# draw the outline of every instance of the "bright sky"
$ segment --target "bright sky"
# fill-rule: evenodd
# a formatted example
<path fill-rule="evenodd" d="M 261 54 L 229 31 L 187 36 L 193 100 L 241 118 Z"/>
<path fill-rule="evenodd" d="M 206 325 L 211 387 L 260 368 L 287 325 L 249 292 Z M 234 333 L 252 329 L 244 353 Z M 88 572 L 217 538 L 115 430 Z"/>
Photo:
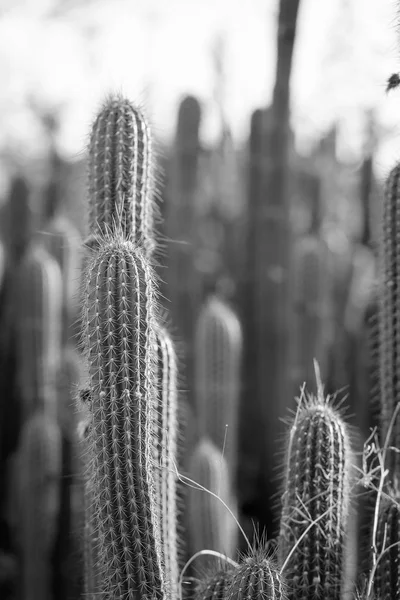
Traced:
<path fill-rule="evenodd" d="M 277 0 L 107 0 L 0 0 L 0 154 L 11 150 L 19 156 L 40 155 L 45 149 L 41 131 L 28 104 L 29 96 L 49 107 L 61 107 L 63 120 L 58 144 L 65 156 L 72 158 L 82 155 L 93 114 L 108 92 L 118 91 L 143 104 L 150 114 L 158 135 L 165 138 L 173 134 L 179 98 L 186 93 L 195 93 L 204 104 L 203 138 L 209 142 L 218 131 L 218 114 L 212 100 L 214 80 L 211 55 L 211 48 L 217 34 L 224 35 L 226 46 L 226 70 L 225 109 L 235 136 L 240 141 L 247 137 L 251 110 L 270 102 L 274 77 Z M 300 150 L 319 136 L 338 118 L 341 123 L 341 152 L 346 156 L 359 149 L 365 109 L 374 108 L 379 122 L 388 132 L 380 148 L 377 163 L 378 171 L 383 174 L 400 156 L 400 90 L 385 95 L 385 84 L 389 75 L 400 70 L 400 37 L 396 29 L 396 0 L 302 0 L 292 82 L 293 125 Z M 59 4 L 62 10 L 58 16 L 50 16 Z"/>

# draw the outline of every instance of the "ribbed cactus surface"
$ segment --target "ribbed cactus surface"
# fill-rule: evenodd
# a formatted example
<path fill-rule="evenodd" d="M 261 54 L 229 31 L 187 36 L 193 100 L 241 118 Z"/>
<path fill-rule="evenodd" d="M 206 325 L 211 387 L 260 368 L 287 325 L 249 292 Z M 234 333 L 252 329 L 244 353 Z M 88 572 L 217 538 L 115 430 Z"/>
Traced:
<path fill-rule="evenodd" d="M 159 514 L 165 571 L 166 579 L 173 597 L 177 596 L 179 575 L 178 564 L 177 500 L 177 410 L 178 406 L 177 385 L 177 359 L 173 343 L 166 329 L 158 325 L 156 332 L 157 356 L 157 388 L 158 393 L 157 414 L 157 430 L 155 434 L 156 452 L 158 467 L 156 478 L 157 502 L 159 506 Z"/>
<path fill-rule="evenodd" d="M 383 498 L 381 502 L 378 516 L 376 532 L 376 542 L 377 560 L 374 578 L 374 590 L 377 597 L 381 600 L 400 600 L 400 508 L 398 502 L 389 498 Z"/>
<path fill-rule="evenodd" d="M 156 299 L 152 271 L 135 244 L 124 239 L 112 238 L 95 253 L 87 268 L 83 315 L 83 345 L 89 365 L 90 385 L 88 443 L 90 486 L 94 504 L 93 528 L 98 531 L 99 553 L 102 558 L 102 593 L 114 598 L 165 598 L 166 585 L 161 561 L 162 553 L 158 507 L 156 500 L 156 465 L 155 457 L 157 422 L 157 357 L 155 331 Z"/>
<path fill-rule="evenodd" d="M 234 508 L 229 471 L 227 464 L 220 450 L 208 438 L 203 438 L 196 447 L 190 460 L 189 471 L 190 478 L 197 483 L 219 497 L 217 498 L 206 491 L 190 487 L 188 495 L 188 509 L 191 549 L 193 553 L 206 549 L 220 552 L 229 557 L 234 557 L 236 552 L 237 536 L 237 526 L 233 517 L 229 512 L 223 502 L 232 510 Z"/>
<path fill-rule="evenodd" d="M 279 544 L 279 556 L 281 564 L 285 564 L 285 574 L 290 585 L 289 598 L 299 600 L 318 599 L 340 600 L 343 589 L 344 552 L 350 503 L 352 456 L 348 430 L 341 416 L 319 389 L 318 395 L 301 398 L 296 416 L 291 429 L 286 460 Z"/>
<path fill-rule="evenodd" d="M 262 550 L 257 550 L 252 555 L 245 559 L 233 573 L 231 582 L 223 596 L 224 600 L 287 600 L 287 586 L 283 577 L 280 573 L 276 564 Z"/>
<path fill-rule="evenodd" d="M 242 342 L 242 333 L 240 323 L 237 316 L 230 307 L 216 296 L 211 296 L 206 302 L 201 311 L 198 320 L 196 330 L 195 355 L 195 371 L 196 409 L 200 434 L 209 437 L 220 451 L 223 452 L 232 473 L 237 447 L 237 428 L 239 404 Z"/>
<path fill-rule="evenodd" d="M 197 585 L 194 596 L 194 600 L 225 600 L 230 589 L 235 571 L 235 569 L 229 564 L 217 570 L 216 572 L 208 573 L 205 577 L 201 579 Z"/>
<path fill-rule="evenodd" d="M 110 97 L 96 118 L 92 128 L 89 146 L 89 229 L 92 236 L 102 232 L 117 230 L 143 248 L 146 254 L 151 254 L 155 245 L 153 227 L 156 210 L 154 198 L 153 150 L 150 128 L 144 116 L 130 101 L 120 97 Z"/>
<path fill-rule="evenodd" d="M 20 544 L 22 564 L 22 597 L 26 600 L 50 600 L 52 596 L 51 588 L 52 582 L 52 556 L 57 528 L 57 521 L 60 504 L 61 458 L 61 437 L 59 429 L 55 421 L 39 408 L 25 423 L 22 430 L 18 458 L 17 489 L 18 519 L 18 536 Z"/>
<path fill-rule="evenodd" d="M 17 330 L 18 380 L 22 397 L 25 415 L 29 414 L 35 406 L 44 405 L 56 415 L 57 406 L 56 389 L 57 371 L 60 365 L 61 349 L 62 295 L 62 278 L 60 269 L 54 258 L 42 247 L 38 244 L 33 243 L 29 251 L 25 255 L 18 268 L 17 277 L 17 291 L 16 304 L 18 308 Z"/>
<path fill-rule="evenodd" d="M 381 444 L 385 438 L 400 394 L 400 280 L 400 241 L 399 237 L 400 225 L 400 163 L 391 171 L 386 182 L 383 213 L 383 229 L 380 248 L 379 331 L 380 395 L 382 427 Z M 391 476 L 400 477 L 400 454 L 388 452 L 388 464 L 391 470 Z M 394 425 L 392 437 L 390 441 L 390 446 L 400 447 L 400 421 L 398 417 Z"/>

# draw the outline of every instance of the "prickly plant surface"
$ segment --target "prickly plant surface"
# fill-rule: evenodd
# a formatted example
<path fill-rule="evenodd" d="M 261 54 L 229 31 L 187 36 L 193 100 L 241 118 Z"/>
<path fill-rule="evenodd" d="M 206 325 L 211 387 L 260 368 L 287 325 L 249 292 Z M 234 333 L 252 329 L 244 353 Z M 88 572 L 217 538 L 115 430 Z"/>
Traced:
<path fill-rule="evenodd" d="M 345 536 L 350 504 L 350 490 L 352 457 L 348 431 L 342 418 L 319 388 L 318 396 L 301 397 L 296 416 L 290 432 L 289 446 L 287 451 L 279 542 L 279 558 L 290 585 L 289 598 L 298 600 L 315 598 L 339 600 L 342 592 L 342 572 L 344 561 Z"/>
<path fill-rule="evenodd" d="M 400 392 L 400 311 L 400 242 L 398 234 L 400 227 L 400 163 L 390 173 L 386 183 L 383 219 L 383 232 L 381 242 L 380 288 L 379 327 L 380 397 L 381 409 L 382 431 L 381 444 L 385 438 Z M 399 454 L 390 452 L 388 457 L 390 470 L 398 476 L 400 472 Z M 394 425 L 392 438 L 389 442 L 391 446 L 400 447 L 400 422 L 398 417 Z"/>
<path fill-rule="evenodd" d="M 280 573 L 275 562 L 267 557 L 266 553 L 261 550 L 257 550 L 240 564 L 238 568 L 234 570 L 230 582 L 223 596 L 224 600 L 284 600 L 288 599 L 286 582 Z"/>
<path fill-rule="evenodd" d="M 196 600 L 224 600 L 227 596 L 228 591 L 232 583 L 232 580 L 235 574 L 235 568 L 228 564 L 219 569 L 215 572 L 212 572 L 206 575 L 198 584 L 195 591 L 194 598 Z"/>
<path fill-rule="evenodd" d="M 177 387 L 177 359 L 172 341 L 166 329 L 159 326 L 156 331 L 157 356 L 158 360 L 157 371 L 158 392 L 157 415 L 157 430 L 155 435 L 158 469 L 156 473 L 157 499 L 161 531 L 161 538 L 163 550 L 163 560 L 165 567 L 165 575 L 170 586 L 172 595 L 176 596 L 178 592 L 178 582 L 179 578 L 178 563 L 177 507 L 177 475 L 176 471 L 177 451 L 177 410 L 178 406 Z"/>
<path fill-rule="evenodd" d="M 155 432 L 157 428 L 157 391 L 156 387 L 157 359 L 155 332 L 156 298 L 152 272 L 147 262 L 134 244 L 123 239 L 113 238 L 101 246 L 88 264 L 84 296 L 83 323 L 83 344 L 89 366 L 90 382 L 88 445 L 88 470 L 94 507 L 93 527 L 98 533 L 99 553 L 103 561 L 102 591 L 107 597 L 132 599 L 165 598 L 166 588 L 161 560 L 162 556 L 156 489 Z"/>
<path fill-rule="evenodd" d="M 381 500 L 376 532 L 376 541 L 377 563 L 374 578 L 374 589 L 376 596 L 382 600 L 400 600 L 400 506 L 394 499 L 386 498 Z"/>
<path fill-rule="evenodd" d="M 89 228 L 91 237 L 107 231 L 119 230 L 124 237 L 133 241 L 143 249 L 147 255 L 151 254 L 155 246 L 153 227 L 156 209 L 154 198 L 153 152 L 151 134 L 147 121 L 140 111 L 128 100 L 118 97 L 114 97 L 107 101 L 94 122 L 91 133 L 89 147 Z"/>

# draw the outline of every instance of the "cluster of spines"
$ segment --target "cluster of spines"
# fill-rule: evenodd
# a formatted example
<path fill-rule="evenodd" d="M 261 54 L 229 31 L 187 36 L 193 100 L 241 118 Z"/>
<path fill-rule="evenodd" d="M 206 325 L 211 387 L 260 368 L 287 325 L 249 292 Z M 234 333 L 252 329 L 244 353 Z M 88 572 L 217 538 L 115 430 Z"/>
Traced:
<path fill-rule="evenodd" d="M 261 598 L 265 600 L 287 600 L 290 596 L 287 594 L 288 590 L 288 586 L 277 565 L 272 558 L 268 557 L 264 550 L 259 549 L 254 552 L 248 557 L 244 559 L 237 569 L 233 570 L 231 581 L 224 595 L 224 600 L 258 600 Z"/>
<path fill-rule="evenodd" d="M 320 598 L 338 600 L 343 592 L 343 575 L 346 529 L 350 507 L 352 456 L 348 429 L 341 416 L 324 395 L 319 385 L 317 396 L 302 397 L 290 433 L 286 461 L 279 544 L 279 557 L 281 565 L 285 566 L 286 576 L 291 585 L 289 598 L 296 599 Z"/>
<path fill-rule="evenodd" d="M 195 361 L 195 373 L 196 405 L 200 434 L 209 437 L 226 458 L 231 473 L 233 473 L 237 448 L 237 426 L 239 405 L 242 340 L 242 335 L 240 323 L 236 315 L 228 305 L 215 296 L 211 296 L 206 302 L 201 311 L 197 322 L 195 348 L 196 352 Z"/>
<path fill-rule="evenodd" d="M 139 592 L 144 596 L 163 597 L 165 584 L 161 560 L 161 543 L 155 492 L 155 453 L 154 432 L 157 420 L 157 390 L 155 385 L 157 364 L 156 342 L 154 333 L 156 300 L 151 268 L 136 246 L 130 241 L 113 238 L 95 253 L 87 269 L 83 316 L 83 342 L 89 365 L 91 396 L 90 408 L 91 422 L 88 436 L 89 470 L 91 477 L 88 484 L 92 491 L 95 514 L 95 527 L 98 531 L 99 551 L 103 559 L 103 592 L 134 599 Z"/>
<path fill-rule="evenodd" d="M 152 139 L 149 126 L 143 114 L 128 100 L 121 98 L 111 98 L 99 113 L 92 127 L 89 146 L 89 230 L 92 239 L 111 231 L 119 230 L 123 237 L 135 242 L 150 257 L 155 247 L 154 233 L 153 229 L 157 208 L 154 198 L 155 187 L 153 168 L 153 154 Z"/>

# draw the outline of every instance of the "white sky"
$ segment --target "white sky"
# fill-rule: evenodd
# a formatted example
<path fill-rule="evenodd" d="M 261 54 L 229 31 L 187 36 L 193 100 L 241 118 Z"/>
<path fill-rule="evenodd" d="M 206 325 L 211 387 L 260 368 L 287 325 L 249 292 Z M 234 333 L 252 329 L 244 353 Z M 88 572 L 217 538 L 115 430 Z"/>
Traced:
<path fill-rule="evenodd" d="M 77 157 L 84 151 L 89 127 L 95 111 L 108 92 L 119 91 L 142 103 L 149 112 L 158 135 L 165 137 L 173 133 L 179 98 L 186 93 L 194 93 L 203 101 L 205 110 L 202 134 L 207 142 L 218 132 L 218 116 L 212 101 L 213 81 L 211 47 L 216 35 L 222 32 L 226 41 L 226 75 L 225 108 L 235 136 L 241 140 L 247 135 L 251 110 L 270 102 L 274 77 L 277 0 L 127 0 L 58 0 L 64 10 L 61 16 L 49 18 L 48 14 L 57 6 L 57 0 L 0 0 L 0 154 L 10 148 L 20 156 L 38 155 L 45 150 L 40 129 L 28 105 L 29 95 L 48 106 L 59 106 L 62 111 L 62 125 L 59 141 L 60 148 L 66 157 Z M 400 37 L 396 30 L 396 0 L 302 0 L 292 82 L 293 124 L 300 149 L 323 133 L 334 120 L 341 120 L 341 152 L 349 154 L 360 148 L 364 109 L 374 108 L 378 119 L 388 132 L 380 148 L 376 167 L 383 174 L 400 156 L 400 90 L 385 95 L 386 78 L 393 72 L 400 70 Z"/>

